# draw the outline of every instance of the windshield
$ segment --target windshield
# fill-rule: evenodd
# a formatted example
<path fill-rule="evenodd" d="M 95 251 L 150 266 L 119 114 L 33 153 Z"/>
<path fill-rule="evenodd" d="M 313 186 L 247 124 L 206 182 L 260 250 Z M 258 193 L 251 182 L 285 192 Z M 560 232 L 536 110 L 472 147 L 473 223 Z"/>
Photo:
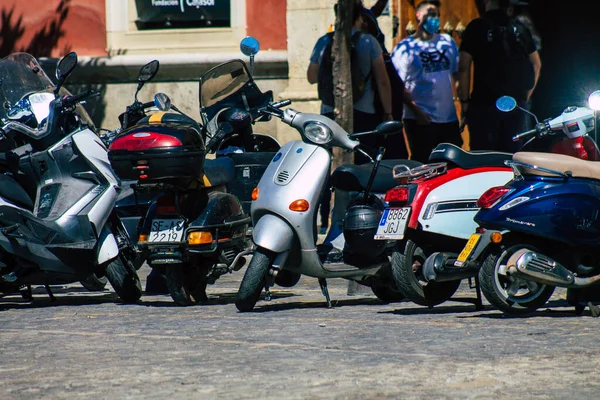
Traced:
<path fill-rule="evenodd" d="M 233 60 L 233 61 L 219 65 L 206 72 L 200 79 L 200 104 L 201 108 L 209 107 L 239 90 L 251 79 L 245 64 L 240 60 Z"/>
<path fill-rule="evenodd" d="M 26 95 L 33 92 L 47 91 L 51 92 L 54 87 L 53 83 L 43 70 L 36 59 L 32 55 L 25 53 L 14 53 L 0 60 L 0 118 L 6 118 L 8 110 L 16 104 Z"/>

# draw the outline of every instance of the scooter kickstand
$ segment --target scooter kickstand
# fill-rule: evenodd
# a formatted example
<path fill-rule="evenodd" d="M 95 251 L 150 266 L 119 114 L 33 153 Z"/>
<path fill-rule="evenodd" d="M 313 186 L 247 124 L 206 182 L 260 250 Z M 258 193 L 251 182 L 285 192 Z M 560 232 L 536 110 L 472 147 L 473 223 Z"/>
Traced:
<path fill-rule="evenodd" d="M 45 288 L 47 291 L 51 302 L 55 302 L 56 300 L 55 296 L 54 296 L 52 291 L 49 285 L 45 285 Z"/>
<path fill-rule="evenodd" d="M 318 279 L 323 295 L 326 297 L 327 305 L 328 308 L 332 308 L 332 304 L 330 298 L 328 290 L 327 283 L 326 279 L 322 278 L 320 278 Z"/>
<path fill-rule="evenodd" d="M 269 286 L 265 286 L 265 293 L 264 300 L 267 301 L 271 301 L 272 299 L 272 293 L 270 291 Z"/>
<path fill-rule="evenodd" d="M 484 310 L 484 307 L 482 301 L 482 296 L 479 278 L 477 274 L 474 278 L 475 282 L 476 295 L 475 308 L 478 311 Z"/>

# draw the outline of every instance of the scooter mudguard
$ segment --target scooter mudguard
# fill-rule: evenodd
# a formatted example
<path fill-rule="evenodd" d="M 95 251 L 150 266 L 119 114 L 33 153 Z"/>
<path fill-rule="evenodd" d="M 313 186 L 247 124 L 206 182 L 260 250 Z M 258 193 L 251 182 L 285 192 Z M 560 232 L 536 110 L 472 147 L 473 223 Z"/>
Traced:
<path fill-rule="evenodd" d="M 481 209 L 474 218 L 479 225 L 487 229 L 508 230 L 578 246 L 585 245 L 596 246 L 600 244 L 600 181 L 576 178 L 542 178 L 536 177 L 523 180 L 514 180 L 505 186 L 512 190 L 497 202 L 493 207 L 486 209 Z"/>
<path fill-rule="evenodd" d="M 117 257 L 119 253 L 118 245 L 115 238 L 113 234 L 105 224 L 103 229 L 99 238 L 98 245 L 98 260 L 97 262 L 99 265 L 104 263 Z"/>
<path fill-rule="evenodd" d="M 287 223 L 277 216 L 270 214 L 265 214 L 255 224 L 252 234 L 254 243 L 258 246 L 277 253 L 281 253 L 291 249 L 294 236 L 292 229 Z"/>

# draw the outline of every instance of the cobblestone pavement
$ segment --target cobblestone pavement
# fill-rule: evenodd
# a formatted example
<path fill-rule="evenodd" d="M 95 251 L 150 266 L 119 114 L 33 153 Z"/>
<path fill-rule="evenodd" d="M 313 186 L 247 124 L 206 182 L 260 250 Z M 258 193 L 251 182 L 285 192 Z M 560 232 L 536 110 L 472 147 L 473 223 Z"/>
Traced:
<path fill-rule="evenodd" d="M 34 303 L 26 303 L 17 295 L 0 299 L 0 399 L 130 398 L 135 399 L 388 399 L 503 399 L 526 398 L 559 399 L 600 399 L 598 335 L 600 320 L 591 317 L 588 310 L 578 318 L 564 300 L 564 292 L 557 292 L 546 308 L 524 318 L 509 318 L 488 306 L 484 311 L 475 311 L 472 304 L 452 300 L 430 310 L 410 303 L 382 304 L 370 293 L 346 296 L 347 281 L 330 280 L 330 291 L 336 307 L 327 309 L 316 279 L 303 278 L 295 288 L 274 290 L 274 299 L 269 302 L 260 301 L 255 313 L 238 314 L 233 303 L 243 271 L 223 278 L 209 288 L 209 304 L 186 308 L 175 306 L 169 296 L 144 296 L 138 305 L 123 305 L 111 290 L 98 293 L 89 292 L 77 285 L 55 288 L 56 302 L 51 304 L 41 287 L 34 290 Z M 473 297 L 474 292 L 464 284 L 457 295 L 458 300 Z M 141 271 L 143 278 L 150 271 L 145 267 Z"/>

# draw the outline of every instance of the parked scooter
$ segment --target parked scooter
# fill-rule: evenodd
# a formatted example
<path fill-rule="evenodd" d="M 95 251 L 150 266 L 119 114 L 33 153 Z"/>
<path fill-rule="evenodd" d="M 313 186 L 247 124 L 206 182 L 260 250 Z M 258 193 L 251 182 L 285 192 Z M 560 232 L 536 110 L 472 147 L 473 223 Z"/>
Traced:
<path fill-rule="evenodd" d="M 200 125 L 175 107 L 166 94 L 157 93 L 153 103 L 139 104 L 143 109 L 155 105 L 163 111 L 141 119 L 133 126 L 120 132 L 110 145 L 109 158 L 114 169 L 123 179 L 136 180 L 135 191 L 149 190 L 162 193 L 150 206 L 139 227 L 138 247 L 152 269 L 164 266 L 169 294 L 178 305 L 192 305 L 207 299 L 205 290 L 208 283 L 214 283 L 221 275 L 240 269 L 244 264 L 243 253 L 247 252 L 248 242 L 246 234 L 250 217 L 244 213 L 239 200 L 234 196 L 225 192 L 224 187 L 233 177 L 234 167 L 232 160 L 226 157 L 213 160 L 205 159 L 206 154 L 218 141 L 211 141 L 205 146 Z M 231 127 L 227 123 L 217 132 L 217 136 Z M 172 109 L 177 113 L 166 112 Z"/>
<path fill-rule="evenodd" d="M 597 247 L 599 243 L 597 214 L 600 208 L 598 193 L 600 186 L 600 168 L 595 161 L 600 160 L 597 146 L 587 133 L 594 129 L 594 111 L 583 107 L 569 107 L 557 118 L 545 121 L 532 130 L 514 137 L 548 135 L 560 130 L 577 143 L 577 157 L 559 154 L 528 152 L 517 152 L 507 164 L 513 169 L 514 178 L 505 185 L 489 188 L 477 201 L 478 212 L 473 219 L 479 226 L 471 236 L 460 254 L 436 253 L 425 262 L 425 270 L 468 270 L 478 272 L 482 292 L 490 303 L 504 312 L 517 314 L 530 312 L 544 305 L 553 293 L 555 286 L 569 287 L 572 299 L 576 289 L 588 287 L 600 279 L 600 273 L 597 262 Z"/>
<path fill-rule="evenodd" d="M 0 192 L 0 292 L 7 293 L 25 288 L 25 296 L 31 298 L 31 285 L 44 285 L 53 299 L 49 285 L 84 281 L 91 276 L 101 277 L 105 275 L 121 299 L 128 303 L 136 302 L 141 296 L 141 285 L 132 261 L 134 254 L 131 241 L 113 209 L 119 192 L 119 181 L 110 168 L 105 147 L 94 131 L 88 116 L 78 103 L 95 94 L 91 90 L 74 96 L 61 87 L 77 64 L 77 55 L 72 52 L 59 61 L 56 71 L 57 85 L 52 83 L 33 56 L 25 53 L 14 53 L 0 61 L 0 94 L 4 107 L 0 109 L 2 154 L 2 170 Z"/>
<path fill-rule="evenodd" d="M 444 143 L 436 147 L 430 155 L 430 164 L 412 169 L 401 166 L 395 167 L 394 176 L 401 184 L 386 194 L 386 208 L 377 233 L 377 238 L 398 240 L 392 259 L 392 270 L 396 284 L 408 299 L 420 305 L 433 306 L 452 298 L 463 278 L 474 278 L 477 291 L 476 307 L 482 308 L 477 279 L 477 270 L 454 265 L 454 261 L 477 226 L 473 218 L 478 210 L 477 199 L 490 187 L 506 184 L 513 176 L 511 168 L 504 163 L 512 158 L 512 154 L 493 152 L 467 152 L 453 145 Z M 566 138 L 553 143 L 551 149 L 553 154 L 566 154 L 581 158 L 589 156 L 583 146 L 583 137 L 565 129 Z M 550 133 L 548 122 L 539 123 L 536 117 L 537 127 L 524 136 L 532 137 L 522 148 L 526 149 Z M 503 97 L 498 100 L 498 108 L 507 113 L 517 107 L 513 98 Z M 556 128 L 557 124 L 551 122 L 550 126 Z"/>
<path fill-rule="evenodd" d="M 258 112 L 273 100 L 273 91 L 261 92 L 253 78 L 253 60 L 260 47 L 259 43 L 254 37 L 246 37 L 241 41 L 240 48 L 243 53 L 250 57 L 250 68 L 241 60 L 232 60 L 218 65 L 204 73 L 200 78 L 199 96 L 200 102 L 200 113 L 207 135 L 212 143 L 209 151 L 216 153 L 216 157 L 230 157 L 235 165 L 235 177 L 225 185 L 228 192 L 236 196 L 241 202 L 245 212 L 250 213 L 251 194 L 267 166 L 280 148 L 279 142 L 271 136 L 253 132 L 253 124 L 271 119 L 269 115 Z M 235 79 L 231 79 L 231 74 L 235 74 Z M 223 125 L 228 125 L 227 129 L 222 129 Z"/>
<path fill-rule="evenodd" d="M 344 278 L 372 286 L 381 281 L 392 284 L 385 274 L 385 266 L 389 264 L 385 244 L 372 239 L 383 208 L 377 208 L 378 199 L 370 193 L 384 151 L 378 154 L 362 196 L 346 211 L 344 236 L 348 245 L 338 261 L 326 262 L 328 251 L 320 253 L 317 244 L 317 209 L 328 178 L 331 155 L 328 149 L 336 146 L 351 151 L 359 151 L 371 158 L 360 146 L 356 138 L 369 134 L 395 134 L 401 131 L 403 125 L 397 121 L 384 122 L 374 131 L 348 135 L 337 123 L 321 115 L 298 112 L 292 109 L 280 110 L 291 103 L 287 100 L 270 104 L 262 111 L 277 117 L 300 132 L 303 139 L 286 143 L 272 160 L 254 191 L 251 211 L 254 227 L 252 235 L 256 248 L 240 286 L 235 305 L 242 312 L 252 310 L 258 300 L 263 288 L 267 289 L 266 298 L 270 298 L 269 287 L 276 283 L 280 273 L 288 271 L 295 275 L 306 275 L 318 278 L 329 307 L 331 303 L 325 278 Z M 351 176 L 358 181 L 363 181 L 363 176 Z"/>
<path fill-rule="evenodd" d="M 588 301 L 598 301 L 596 283 L 600 278 L 596 254 L 597 239 L 594 235 L 599 200 L 596 193 L 599 185 L 600 174 L 595 173 L 596 163 L 565 157 L 546 157 L 541 153 L 516 153 L 511 164 L 516 177 L 507 185 L 490 189 L 479 200 L 483 207 L 475 217 L 481 227 L 471 241 L 473 245 L 462 252 L 465 262 L 481 262 L 479 275 L 483 293 L 491 304 L 507 313 L 528 313 L 540 307 L 548 300 L 556 286 L 569 288 L 567 298 L 580 314 Z M 594 112 L 587 108 L 568 107 L 559 120 L 549 122 L 583 138 L 582 146 L 590 160 L 598 160 L 598 149 L 585 133 L 593 130 Z M 600 97 L 597 93 L 590 97 L 590 104 Z"/>

